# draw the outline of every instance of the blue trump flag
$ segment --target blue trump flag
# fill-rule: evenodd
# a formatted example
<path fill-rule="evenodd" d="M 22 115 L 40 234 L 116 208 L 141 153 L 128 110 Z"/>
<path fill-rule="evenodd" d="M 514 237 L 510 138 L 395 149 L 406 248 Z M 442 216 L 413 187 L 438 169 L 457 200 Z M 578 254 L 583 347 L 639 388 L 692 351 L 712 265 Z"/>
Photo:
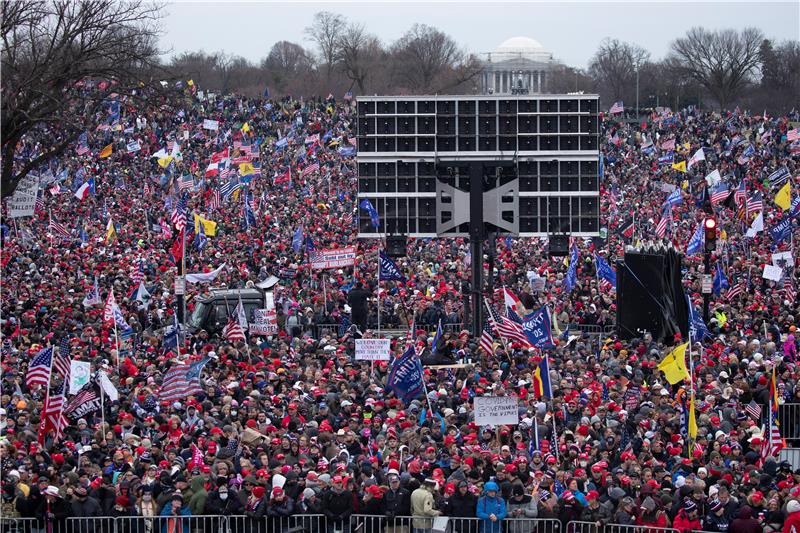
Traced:
<path fill-rule="evenodd" d="M 301 224 L 297 229 L 293 236 L 292 243 L 292 248 L 295 253 L 299 253 L 302 248 L 303 242 L 303 227 Z"/>
<path fill-rule="evenodd" d="M 570 262 L 567 273 L 563 282 L 564 289 L 568 294 L 573 289 L 577 282 L 577 277 L 576 275 L 578 259 L 579 258 L 577 248 L 573 243 L 570 253 Z"/>
<path fill-rule="evenodd" d="M 401 281 L 405 282 L 406 280 L 405 276 L 403 276 L 395 262 L 382 250 L 379 253 L 380 266 L 379 273 L 379 280 L 386 281 Z"/>
<path fill-rule="evenodd" d="M 693 342 L 701 342 L 706 337 L 710 336 L 710 333 L 706 325 L 703 320 L 701 315 L 692 303 L 687 293 L 686 298 L 688 310 L 689 326 L 689 333 Z"/>
<path fill-rule="evenodd" d="M 432 343 L 431 350 L 432 353 L 435 353 L 442 335 L 443 334 L 442 325 L 441 319 L 439 319 L 437 330 L 434 338 Z"/>
<path fill-rule="evenodd" d="M 791 236 L 792 230 L 792 220 L 790 217 L 786 217 L 777 223 L 774 227 L 770 229 L 770 234 L 774 243 L 777 245 Z"/>
<path fill-rule="evenodd" d="M 701 251 L 704 243 L 704 238 L 703 225 L 701 222 L 697 227 L 697 228 L 687 245 L 686 255 L 692 255 Z"/>
<path fill-rule="evenodd" d="M 405 353 L 394 361 L 388 377 L 387 385 L 404 404 L 406 404 L 419 395 L 423 389 L 423 370 L 419 359 L 416 355 L 413 344 L 409 346 Z"/>
<path fill-rule="evenodd" d="M 595 258 L 597 269 L 597 273 L 598 277 L 607 280 L 616 290 L 616 273 L 606 260 L 599 256 L 600 255 L 595 254 Z"/>
<path fill-rule="evenodd" d="M 522 328 L 526 335 L 532 346 L 542 349 L 551 348 L 554 346 L 553 342 L 551 324 L 549 313 L 547 307 L 543 307 L 522 318 Z"/>
<path fill-rule="evenodd" d="M 665 201 L 664 205 L 676 206 L 682 204 L 682 197 L 680 188 L 675 188 L 667 197 Z"/>
<path fill-rule="evenodd" d="M 792 200 L 789 212 L 788 214 L 790 218 L 794 219 L 800 216 L 800 196 L 795 196 Z"/>
<path fill-rule="evenodd" d="M 730 288 L 730 284 L 721 266 L 718 262 L 717 264 L 715 275 L 713 281 L 713 285 L 712 289 L 713 293 L 719 296 L 722 289 Z"/>
<path fill-rule="evenodd" d="M 367 211 L 370 217 L 372 226 L 376 229 L 380 228 L 380 223 L 379 216 L 377 212 L 374 207 L 368 199 L 364 199 L 359 203 L 359 207 Z"/>

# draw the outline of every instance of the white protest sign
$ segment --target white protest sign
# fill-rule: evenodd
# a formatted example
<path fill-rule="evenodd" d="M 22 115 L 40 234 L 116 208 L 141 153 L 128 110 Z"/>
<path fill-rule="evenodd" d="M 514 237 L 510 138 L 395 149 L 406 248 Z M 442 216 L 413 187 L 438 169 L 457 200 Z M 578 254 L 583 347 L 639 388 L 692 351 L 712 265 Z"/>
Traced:
<path fill-rule="evenodd" d="M 249 331 L 251 334 L 262 335 L 269 335 L 277 333 L 278 328 L 277 327 L 276 312 L 274 308 L 272 309 L 257 309 L 253 310 L 253 319 L 249 324 Z"/>
<path fill-rule="evenodd" d="M 780 267 L 790 267 L 794 266 L 794 262 L 792 254 L 790 251 L 783 251 L 785 252 L 772 253 L 772 265 Z"/>
<path fill-rule="evenodd" d="M 84 386 L 88 383 L 91 375 L 91 366 L 90 362 L 82 361 L 71 361 L 70 366 L 69 394 L 75 394 Z"/>
<path fill-rule="evenodd" d="M 204 119 L 203 125 L 203 129 L 205 129 L 215 131 L 219 129 L 219 122 L 215 120 L 208 119 Z"/>
<path fill-rule="evenodd" d="M 519 424 L 518 398 L 514 396 L 488 397 L 480 397 L 476 396 L 474 399 L 474 404 L 475 424 L 479 426 L 510 424 Z"/>
<path fill-rule="evenodd" d="M 387 361 L 390 359 L 391 344 L 391 339 L 355 339 L 355 360 L 378 361 L 384 360 Z"/>
<path fill-rule="evenodd" d="M 777 266 L 764 264 L 764 270 L 762 274 L 763 278 L 774 281 L 780 281 L 782 276 L 783 272 L 782 268 Z"/>
<path fill-rule="evenodd" d="M 8 213 L 10 218 L 16 218 L 30 216 L 34 215 L 36 199 L 39 187 L 39 175 L 27 174 L 19 183 L 8 203 Z"/>
<path fill-rule="evenodd" d="M 674 191 L 677 187 L 675 184 L 663 182 L 661 184 L 661 190 L 668 193 Z"/>

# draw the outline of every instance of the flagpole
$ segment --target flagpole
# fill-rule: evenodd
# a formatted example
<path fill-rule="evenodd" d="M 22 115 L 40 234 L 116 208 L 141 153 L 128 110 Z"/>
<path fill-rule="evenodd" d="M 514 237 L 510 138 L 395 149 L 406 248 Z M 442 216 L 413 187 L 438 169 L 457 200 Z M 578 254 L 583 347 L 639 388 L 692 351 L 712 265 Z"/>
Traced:
<path fill-rule="evenodd" d="M 106 440 L 105 418 L 104 407 L 104 390 L 101 384 L 99 387 L 100 388 L 101 410 L 101 421 L 102 441 Z"/>
<path fill-rule="evenodd" d="M 559 460 L 559 453 L 558 438 L 556 424 L 555 419 L 556 419 L 554 412 L 552 416 L 553 434 L 555 442 L 552 445 L 552 449 L 554 450 L 557 464 Z"/>
<path fill-rule="evenodd" d="M 499 332 L 499 328 L 495 325 L 495 329 L 498 337 L 499 337 L 505 351 L 508 352 L 508 350 L 506 342 L 504 338 Z M 489 312 L 489 316 L 493 316 L 491 314 L 491 309 L 488 302 L 486 298 L 484 296 L 484 302 L 486 307 Z"/>
<path fill-rule="evenodd" d="M 380 331 L 381 323 L 380 325 L 381 309 L 381 295 L 380 272 L 380 252 L 381 244 L 379 239 L 379 245 L 377 248 L 377 313 L 377 326 L 378 336 L 380 339 Z"/>

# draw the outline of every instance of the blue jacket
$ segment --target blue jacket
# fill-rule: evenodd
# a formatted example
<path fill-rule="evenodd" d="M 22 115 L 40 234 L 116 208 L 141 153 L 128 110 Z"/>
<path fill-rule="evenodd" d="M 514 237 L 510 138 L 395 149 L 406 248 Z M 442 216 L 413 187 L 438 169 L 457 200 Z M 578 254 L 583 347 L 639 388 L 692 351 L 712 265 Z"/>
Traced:
<path fill-rule="evenodd" d="M 506 503 L 501 497 L 497 496 L 492 498 L 484 494 L 483 496 L 479 498 L 477 504 L 476 515 L 481 521 L 481 529 L 482 533 L 501 533 L 502 529 L 502 521 L 506 516 Z M 493 522 L 488 518 L 492 513 L 497 517 L 497 521 Z"/>
<path fill-rule="evenodd" d="M 179 515 L 184 517 L 180 521 L 172 531 L 175 533 L 191 533 L 190 519 L 185 517 L 192 516 L 188 506 L 184 505 L 179 511 Z M 163 517 L 168 517 L 172 516 L 171 506 L 171 501 L 164 506 L 164 508 L 159 515 Z M 168 524 L 169 526 L 169 520 L 164 520 L 162 524 L 161 531 L 163 533 L 168 533 L 169 531 Z"/>

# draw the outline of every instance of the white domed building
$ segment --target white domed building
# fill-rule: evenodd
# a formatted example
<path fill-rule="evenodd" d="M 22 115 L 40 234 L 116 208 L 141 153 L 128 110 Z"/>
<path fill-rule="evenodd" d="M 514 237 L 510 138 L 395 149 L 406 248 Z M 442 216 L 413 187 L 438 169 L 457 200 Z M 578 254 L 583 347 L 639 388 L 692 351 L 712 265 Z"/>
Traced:
<path fill-rule="evenodd" d="M 547 51 L 540 43 L 533 39 L 525 37 L 514 37 L 505 41 L 493 52 L 487 54 L 484 63 L 484 69 L 481 80 L 482 92 L 486 94 L 539 94 L 547 92 L 547 82 L 552 68 L 555 63 L 551 52 Z"/>

